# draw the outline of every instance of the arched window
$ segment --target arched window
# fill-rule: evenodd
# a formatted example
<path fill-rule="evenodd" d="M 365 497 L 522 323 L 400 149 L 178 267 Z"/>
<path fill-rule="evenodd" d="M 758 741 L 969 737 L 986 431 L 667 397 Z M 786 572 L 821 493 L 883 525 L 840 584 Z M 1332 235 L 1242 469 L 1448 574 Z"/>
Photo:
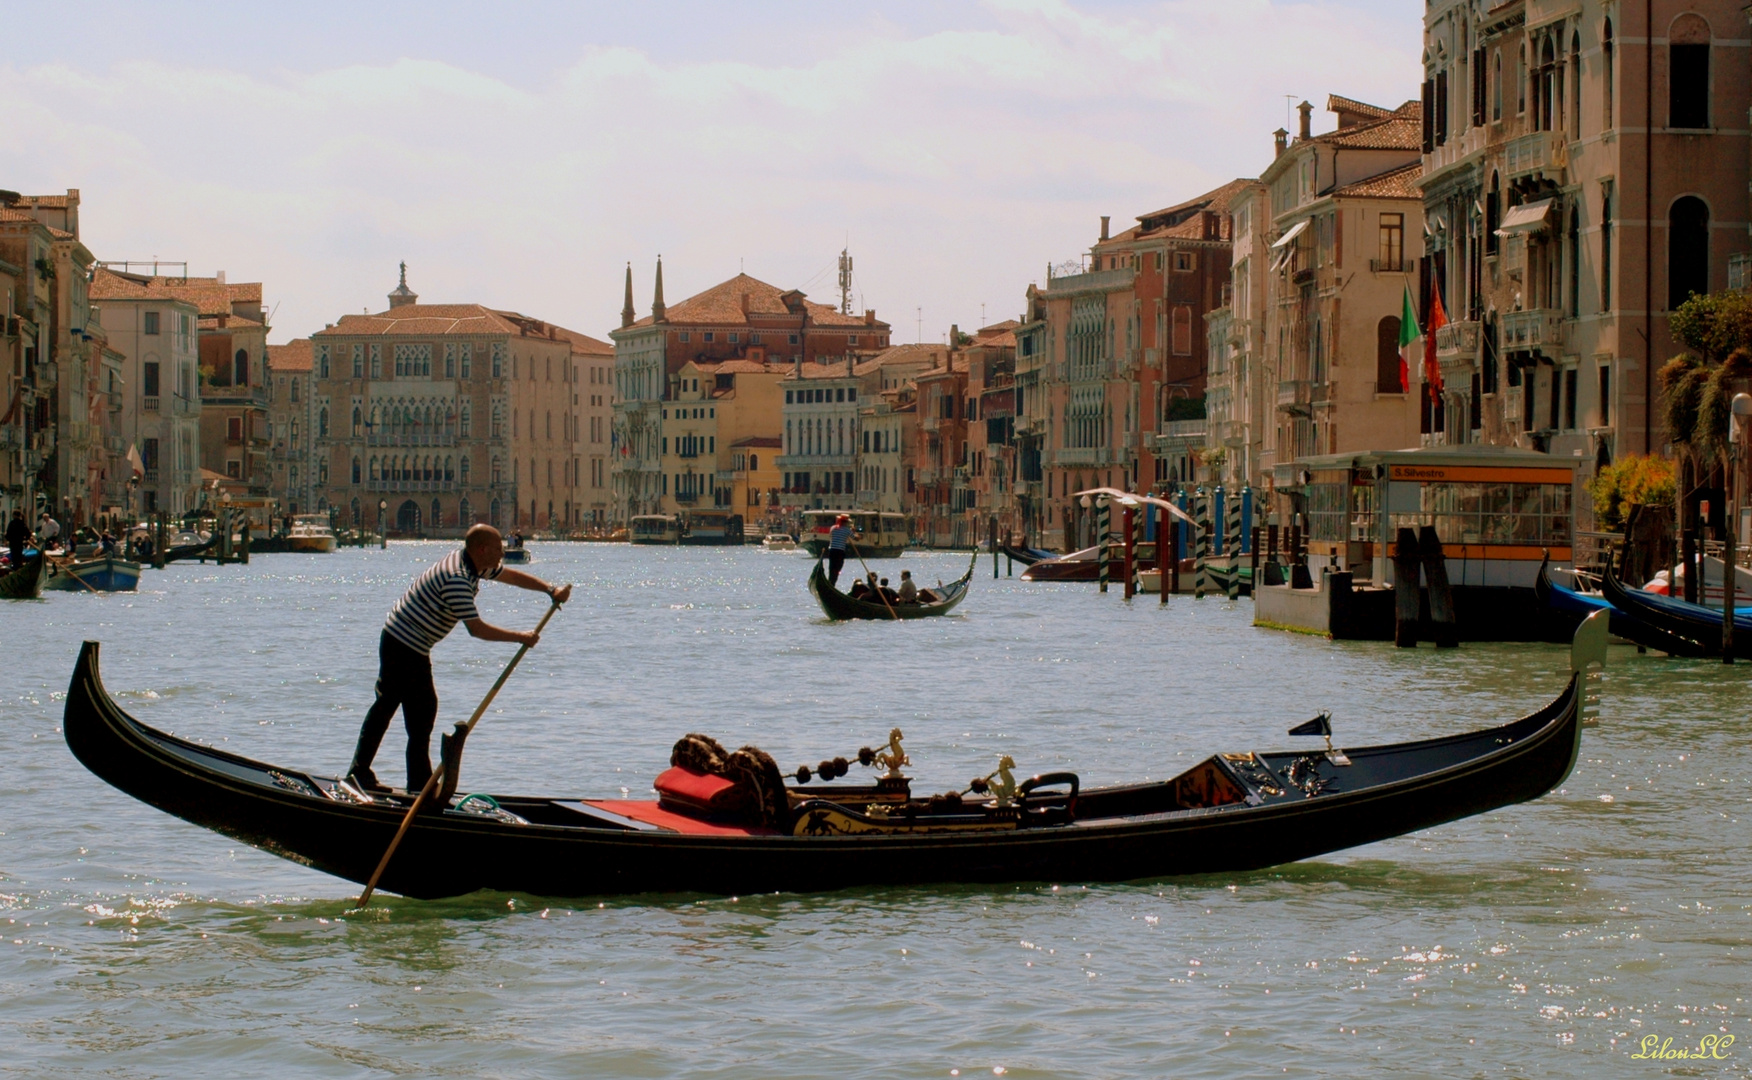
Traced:
<path fill-rule="evenodd" d="M 328 483 L 329 477 L 328 462 L 326 457 L 318 460 L 318 483 L 324 485 Z M 293 466 L 294 474 L 293 480 L 296 481 L 295 471 L 297 466 Z"/>
<path fill-rule="evenodd" d="M 361 481 L 361 463 L 359 458 L 355 456 L 351 461 L 351 483 L 357 486 Z"/>
<path fill-rule="evenodd" d="M 1693 294 L 1706 294 L 1709 290 L 1709 209 L 1702 200 L 1694 196 L 1686 196 L 1674 201 L 1669 212 L 1668 282 L 1669 286 L 1668 309 L 1675 309 Z"/>
<path fill-rule="evenodd" d="M 1569 318 L 1579 318 L 1580 292 L 1580 218 L 1578 206 L 1572 206 L 1570 211 L 1566 241 L 1566 253 L 1568 274 L 1567 291 L 1567 303 Z"/>
<path fill-rule="evenodd" d="M 470 458 L 468 454 L 464 453 L 460 459 L 460 480 L 463 485 L 468 485 L 470 478 Z"/>
<path fill-rule="evenodd" d="M 502 516 L 502 508 L 499 498 L 494 498 L 490 504 L 490 509 L 489 522 L 497 526 L 500 524 Z M 495 365 L 499 359 L 495 353 Z"/>
<path fill-rule="evenodd" d="M 319 427 L 318 436 L 326 438 L 329 434 L 329 409 L 325 406 L 319 410 Z"/>
<path fill-rule="evenodd" d="M 498 485 L 502 483 L 502 464 L 500 459 L 495 455 L 491 460 L 490 473 L 490 480 L 493 485 Z M 497 511 L 495 508 L 494 515 L 494 520 L 497 520 Z"/>
<path fill-rule="evenodd" d="M 1406 391 L 1401 379 L 1399 345 L 1401 321 L 1398 317 L 1388 316 L 1379 320 L 1377 328 L 1377 392 L 1395 394 Z"/>
<path fill-rule="evenodd" d="M 373 455 L 369 460 L 369 480 L 376 481 L 380 479 L 379 472 L 379 460 L 377 456 Z"/>
<path fill-rule="evenodd" d="M 469 401 L 464 401 L 461 406 L 460 414 L 459 435 L 464 438 L 470 437 L 472 428 L 472 412 Z"/>
<path fill-rule="evenodd" d="M 472 508 L 469 499 L 465 496 L 459 501 L 458 525 L 465 528 L 473 524 L 472 519 Z"/>
<path fill-rule="evenodd" d="M 358 437 L 361 433 L 362 429 L 362 412 L 359 406 L 354 406 L 352 410 L 352 417 L 351 432 L 354 437 Z"/>
<path fill-rule="evenodd" d="M 1503 96 L 1503 75 L 1502 54 L 1500 49 L 1495 51 L 1493 55 L 1492 82 L 1492 100 L 1491 117 L 1494 122 L 1502 120 Z"/>
<path fill-rule="evenodd" d="M 750 455 L 750 471 L 755 471 L 759 469 L 758 460 L 758 455 Z"/>
<path fill-rule="evenodd" d="M 437 499 L 433 499 L 430 506 L 431 515 L 430 520 L 431 524 L 434 528 L 442 526 L 442 515 L 440 503 Z"/>
<path fill-rule="evenodd" d="M 1538 78 L 1535 85 L 1537 122 L 1536 127 L 1540 130 L 1552 130 L 1562 117 L 1561 92 L 1554 46 L 1551 36 L 1546 36 L 1541 46 Z"/>
<path fill-rule="evenodd" d="M 447 455 L 444 461 L 444 466 L 442 479 L 447 482 L 451 482 L 455 480 L 454 469 L 454 458 Z"/>
<path fill-rule="evenodd" d="M 1675 18 L 1669 30 L 1669 127 L 1699 129 L 1710 127 L 1710 71 L 1711 35 L 1709 26 L 1699 15 L 1687 13 Z"/>
<path fill-rule="evenodd" d="M 1516 76 L 1517 86 L 1516 92 L 1517 108 L 1517 115 L 1525 114 L 1527 107 L 1528 73 L 1527 66 L 1527 51 L 1525 43 L 1519 47 Z"/>
<path fill-rule="evenodd" d="M 351 516 L 352 524 L 356 527 L 361 524 L 361 511 L 362 505 L 360 500 L 356 497 L 351 500 L 349 507 Z"/>
<path fill-rule="evenodd" d="M 1607 19 L 1604 23 L 1602 37 L 1602 129 L 1610 129 L 1615 126 L 1615 45 L 1611 20 Z"/>
<path fill-rule="evenodd" d="M 247 350 L 240 349 L 234 354 L 233 385 L 238 386 L 248 385 L 248 363 L 249 359 Z"/>
<path fill-rule="evenodd" d="M 1569 130 L 1572 139 L 1581 138 L 1581 45 L 1579 33 L 1572 33 L 1572 38 L 1569 62 L 1569 95 L 1571 103 L 1571 118 Z"/>

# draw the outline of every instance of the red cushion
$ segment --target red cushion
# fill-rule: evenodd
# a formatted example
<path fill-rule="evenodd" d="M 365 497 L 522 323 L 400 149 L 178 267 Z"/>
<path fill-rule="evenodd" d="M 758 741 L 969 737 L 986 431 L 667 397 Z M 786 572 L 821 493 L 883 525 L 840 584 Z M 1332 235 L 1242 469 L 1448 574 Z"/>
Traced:
<path fill-rule="evenodd" d="M 728 809 L 727 804 L 732 801 L 735 785 L 724 777 L 697 773 L 679 766 L 675 766 L 666 770 L 655 779 L 654 786 L 662 800 L 705 811 Z"/>

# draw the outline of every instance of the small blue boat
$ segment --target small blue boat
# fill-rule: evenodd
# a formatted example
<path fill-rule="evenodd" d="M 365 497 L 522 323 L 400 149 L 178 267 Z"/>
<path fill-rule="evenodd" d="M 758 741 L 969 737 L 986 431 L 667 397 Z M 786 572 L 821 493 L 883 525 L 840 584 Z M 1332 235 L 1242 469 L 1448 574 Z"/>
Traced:
<path fill-rule="evenodd" d="M 105 592 L 136 591 L 141 573 L 141 564 L 114 556 L 99 556 L 91 559 L 60 565 L 55 573 L 44 583 L 47 589 L 78 592 L 94 591 Z"/>
<path fill-rule="evenodd" d="M 1697 657 L 1706 655 L 1706 651 L 1698 642 L 1654 625 L 1635 614 L 1615 605 L 1603 595 L 1584 593 L 1557 584 L 1549 577 L 1549 553 L 1542 561 L 1535 583 L 1535 593 L 1542 603 L 1551 610 L 1576 617 L 1577 622 L 1600 610 L 1609 611 L 1609 628 L 1613 636 L 1674 656 Z"/>

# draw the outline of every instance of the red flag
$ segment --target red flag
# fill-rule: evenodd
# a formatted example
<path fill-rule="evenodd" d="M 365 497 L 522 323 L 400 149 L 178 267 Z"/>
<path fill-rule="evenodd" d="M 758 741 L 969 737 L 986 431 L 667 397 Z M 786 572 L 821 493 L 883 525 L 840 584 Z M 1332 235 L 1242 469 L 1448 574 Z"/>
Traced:
<path fill-rule="evenodd" d="M 1430 385 L 1434 394 L 1439 395 L 1443 392 L 1443 383 L 1440 366 L 1437 356 L 1437 330 L 1448 324 L 1438 288 L 1432 278 L 1432 291 L 1430 315 L 1425 331 L 1424 377 L 1426 382 Z"/>

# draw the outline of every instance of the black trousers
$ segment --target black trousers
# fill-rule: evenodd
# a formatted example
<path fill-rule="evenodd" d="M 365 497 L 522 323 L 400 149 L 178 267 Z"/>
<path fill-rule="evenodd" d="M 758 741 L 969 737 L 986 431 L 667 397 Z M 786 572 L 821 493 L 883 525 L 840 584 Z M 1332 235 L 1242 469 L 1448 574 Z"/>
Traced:
<path fill-rule="evenodd" d="M 429 750 L 430 737 L 436 719 L 438 704 L 429 656 L 416 652 L 384 631 L 380 638 L 380 670 L 376 685 L 376 698 L 363 723 L 353 761 L 352 769 L 369 768 L 397 710 L 401 710 L 408 737 L 406 756 L 409 791 L 420 791 L 432 774 Z"/>
<path fill-rule="evenodd" d="M 827 553 L 828 557 L 829 577 L 830 584 L 836 585 L 845 561 L 845 552 L 841 550 L 834 550 L 830 549 Z"/>

